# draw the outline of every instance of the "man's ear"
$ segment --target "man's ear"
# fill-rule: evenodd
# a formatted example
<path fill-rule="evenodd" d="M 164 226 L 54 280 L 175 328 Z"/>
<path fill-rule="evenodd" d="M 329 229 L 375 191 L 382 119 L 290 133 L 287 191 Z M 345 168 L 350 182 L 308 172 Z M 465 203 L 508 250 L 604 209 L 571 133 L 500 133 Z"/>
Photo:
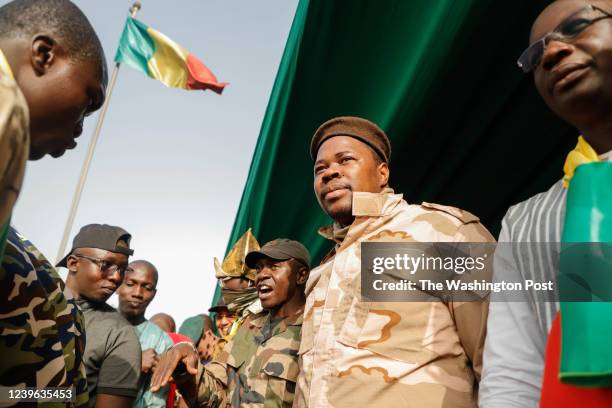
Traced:
<path fill-rule="evenodd" d="M 299 285 L 304 285 L 308 279 L 309 273 L 308 267 L 302 266 L 298 269 L 297 274 L 297 278 L 296 283 Z"/>
<path fill-rule="evenodd" d="M 38 34 L 32 38 L 31 59 L 31 63 L 34 70 L 38 76 L 44 75 L 57 59 L 58 46 L 55 40 L 48 35 Z"/>
<path fill-rule="evenodd" d="M 377 169 L 379 176 L 380 181 L 379 183 L 381 187 L 385 187 L 388 186 L 389 181 L 390 171 L 388 164 L 384 162 L 382 162 L 378 165 Z"/>
<path fill-rule="evenodd" d="M 69 273 L 73 274 L 76 273 L 77 269 L 78 258 L 72 255 L 70 255 L 67 260 L 67 268 L 69 272 Z"/>

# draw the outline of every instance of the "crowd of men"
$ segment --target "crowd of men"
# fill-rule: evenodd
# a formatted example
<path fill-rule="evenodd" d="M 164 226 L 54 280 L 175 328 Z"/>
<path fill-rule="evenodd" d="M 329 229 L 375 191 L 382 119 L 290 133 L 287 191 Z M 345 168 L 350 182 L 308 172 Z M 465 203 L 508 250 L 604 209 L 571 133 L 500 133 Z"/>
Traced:
<path fill-rule="evenodd" d="M 221 263 L 214 259 L 214 272 L 222 295 L 213 307 L 184 321 L 178 329 L 168 313 L 144 317 L 158 290 L 159 271 L 150 260 L 130 260 L 132 235 L 120 227 L 103 224 L 84 225 L 73 239 L 71 250 L 54 266 L 9 221 L 21 187 L 26 159 L 37 160 L 48 154 L 57 158 L 75 146 L 74 138 L 81 134 L 84 117 L 103 105 L 107 80 L 105 55 L 95 31 L 83 13 L 69 0 L 16 0 L 0 7 L 0 334 L 0 386 L 16 389 L 60 387 L 74 390 L 69 406 L 84 407 L 345 407 L 513 407 L 612 406 L 609 384 L 601 381 L 587 388 L 563 381 L 559 374 L 560 324 L 558 303 L 490 302 L 488 292 L 469 302 L 366 302 L 361 300 L 361 242 L 496 242 L 475 214 L 453 207 L 433 203 L 410 204 L 389 185 L 391 144 L 383 129 L 364 118 L 346 116 L 329 119 L 315 131 L 310 144 L 316 199 L 333 222 L 318 232 L 335 245 L 318 265 L 312 265 L 308 249 L 300 242 L 280 237 L 261 246 L 248 229 Z M 524 73 L 533 73 L 537 90 L 552 111 L 578 129 L 582 136 L 565 164 L 565 177 L 548 190 L 510 208 L 503 220 L 499 242 L 561 242 L 568 190 L 579 164 L 612 161 L 612 116 L 607 112 L 612 105 L 612 3 L 608 1 L 558 0 L 546 7 L 533 24 L 529 46 L 518 61 Z M 494 257 L 494 272 L 526 279 L 534 276 L 533 258 L 541 255 L 512 253 Z M 603 371 L 601 362 L 612 362 L 603 348 L 591 363 Z M 118 310 L 106 304 L 114 292 L 119 296 Z M 65 283 L 56 270 L 60 267 L 68 269 Z M 559 269 L 557 255 L 545 269 Z M 0 404 L 17 405 L 22 403 L 6 400 Z"/>

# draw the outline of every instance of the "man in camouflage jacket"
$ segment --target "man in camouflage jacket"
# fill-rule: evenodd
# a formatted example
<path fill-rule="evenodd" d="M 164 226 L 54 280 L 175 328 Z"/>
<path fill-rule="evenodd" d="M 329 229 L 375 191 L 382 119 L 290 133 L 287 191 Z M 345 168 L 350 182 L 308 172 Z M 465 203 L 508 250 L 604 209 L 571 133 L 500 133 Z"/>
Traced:
<path fill-rule="evenodd" d="M 494 239 L 473 214 L 456 208 L 426 203 L 410 205 L 388 187 L 390 143 L 383 131 L 373 123 L 361 118 L 339 117 L 324 123 L 314 135 L 311 145 L 311 155 L 314 160 L 314 189 L 321 207 L 335 220 L 334 225 L 320 229 L 321 235 L 335 242 L 336 246 L 320 266 L 312 270 L 306 286 L 306 302 L 299 358 L 300 368 L 294 406 L 300 408 L 378 407 L 453 408 L 476 407 L 488 304 L 487 293 L 472 302 L 366 302 L 361 300 L 361 241 L 422 242 L 488 242 Z"/>
<path fill-rule="evenodd" d="M 297 356 L 300 340 L 305 298 L 304 285 L 308 278 L 310 258 L 307 249 L 298 242 L 284 239 L 277 239 L 266 244 L 258 251 L 251 251 L 246 258 L 246 265 L 256 270 L 256 285 L 264 312 L 249 316 L 233 338 L 228 342 L 220 356 L 204 366 L 198 362 L 197 353 L 191 345 L 186 343 L 178 344 L 160 358 L 151 383 L 153 392 L 166 384 L 172 375 L 180 392 L 191 407 L 238 408 L 276 407 L 290 408 L 293 402 L 298 371 Z"/>

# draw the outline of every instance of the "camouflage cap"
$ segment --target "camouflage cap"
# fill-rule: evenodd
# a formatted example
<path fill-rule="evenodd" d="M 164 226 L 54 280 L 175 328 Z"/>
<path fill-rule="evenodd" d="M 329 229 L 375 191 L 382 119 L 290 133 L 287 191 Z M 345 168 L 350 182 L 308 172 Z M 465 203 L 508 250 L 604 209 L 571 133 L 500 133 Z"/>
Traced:
<path fill-rule="evenodd" d="M 391 145 L 387 136 L 383 130 L 371 121 L 359 117 L 345 116 L 333 118 L 327 121 L 320 126 L 315 133 L 311 141 L 310 148 L 310 153 L 312 160 L 316 159 L 317 153 L 321 145 L 327 140 L 336 136 L 347 136 L 357 139 L 366 144 L 377 153 L 381 160 L 388 164 L 391 153 Z"/>
<path fill-rule="evenodd" d="M 129 233 L 120 227 L 103 224 L 90 224 L 82 227 L 78 234 L 74 237 L 71 251 L 55 266 L 60 267 L 67 267 L 67 260 L 76 248 L 96 248 L 105 250 L 130 256 L 134 251 L 129 248 L 131 237 Z M 120 240 L 125 241 L 128 247 L 118 246 L 117 244 Z"/>
<path fill-rule="evenodd" d="M 308 251 L 304 245 L 296 241 L 282 238 L 279 238 L 267 243 L 258 251 L 253 251 L 248 253 L 245 259 L 246 265 L 251 268 L 255 268 L 256 264 L 259 259 L 267 257 L 276 260 L 287 260 L 293 258 L 310 268 L 310 256 Z"/>

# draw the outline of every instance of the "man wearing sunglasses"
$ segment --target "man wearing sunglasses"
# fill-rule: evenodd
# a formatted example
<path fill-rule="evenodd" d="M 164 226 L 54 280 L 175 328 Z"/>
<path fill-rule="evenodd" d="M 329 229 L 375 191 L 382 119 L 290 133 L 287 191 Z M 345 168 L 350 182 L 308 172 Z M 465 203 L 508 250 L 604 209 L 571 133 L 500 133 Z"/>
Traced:
<path fill-rule="evenodd" d="M 121 228 L 104 224 L 92 224 L 83 226 L 74 239 L 71 251 L 56 265 L 68 268 L 67 285 L 73 293 L 85 319 L 86 343 L 84 358 L 90 400 L 88 406 L 99 408 L 131 408 L 134 398 L 138 395 L 141 366 L 141 352 L 139 340 L 131 324 L 106 302 L 122 283 L 125 271 L 128 266 L 128 257 L 134 253 L 129 247 L 131 235 Z"/>
<path fill-rule="evenodd" d="M 542 242 L 557 243 L 568 240 L 564 231 L 570 212 L 575 206 L 568 199 L 568 188 L 574 177 L 574 171 L 579 164 L 600 161 L 612 161 L 612 43 L 612 1 L 594 1 L 566 0 L 553 2 L 539 16 L 532 27 L 529 47 L 522 53 L 517 62 L 522 71 L 533 76 L 536 88 L 546 103 L 559 117 L 575 126 L 581 134 L 576 147 L 568 156 L 564 168 L 565 176 L 548 190 L 510 208 L 503 220 L 499 242 Z M 532 292 L 526 302 L 491 302 L 490 307 L 479 403 L 481 407 L 498 407 L 599 406 L 582 394 L 578 406 L 571 401 L 585 389 L 559 382 L 559 337 L 560 328 L 558 315 L 559 303 L 539 301 Z M 501 251 L 495 255 L 494 270 L 496 275 L 511 279 L 549 279 L 556 282 L 560 264 L 559 251 L 541 246 L 532 246 L 533 253 L 505 253 Z M 554 392 L 546 394 L 548 380 L 555 382 Z M 591 350 L 582 349 L 584 359 Z M 556 402 L 552 403 L 546 396 L 553 395 Z M 551 358 L 556 359 L 554 366 L 550 365 Z M 610 400 L 602 406 L 612 406 Z"/>

